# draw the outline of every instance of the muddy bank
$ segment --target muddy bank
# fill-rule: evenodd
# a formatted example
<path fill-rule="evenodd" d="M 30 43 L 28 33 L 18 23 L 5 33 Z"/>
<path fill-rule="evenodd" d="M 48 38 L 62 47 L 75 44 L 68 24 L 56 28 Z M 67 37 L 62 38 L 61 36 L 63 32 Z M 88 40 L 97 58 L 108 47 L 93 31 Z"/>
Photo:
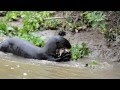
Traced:
<path fill-rule="evenodd" d="M 83 43 L 83 42 L 87 43 L 87 44 L 92 51 L 92 52 L 87 58 L 91 60 L 96 60 L 111 61 L 115 61 L 119 60 L 120 56 L 120 46 L 114 45 L 110 47 L 107 47 L 106 39 L 104 38 L 103 34 L 102 34 L 97 30 L 91 30 L 87 31 L 82 31 L 79 33 L 73 34 L 72 32 L 68 31 L 66 31 L 66 36 L 63 36 L 68 39 L 72 45 L 79 44 Z M 58 32 L 61 30 L 47 30 L 43 31 L 36 32 L 36 34 L 40 35 L 38 36 L 42 36 L 45 38 L 45 42 L 46 41 L 51 37 L 55 35 L 58 35 Z M 9 37 L 4 36 L 0 36 L 0 42 L 7 38 Z"/>
<path fill-rule="evenodd" d="M 91 59 L 98 59 L 98 58 L 102 60 L 109 61 L 115 61 L 119 59 L 120 57 L 120 47 L 118 46 L 108 48 L 106 44 L 107 44 L 106 41 L 106 40 L 102 34 L 97 30 L 90 30 L 88 31 L 82 31 L 79 33 L 77 33 L 73 35 L 71 32 L 67 31 L 66 30 L 66 34 L 65 38 L 67 38 L 70 42 L 72 45 L 79 44 L 81 44 L 83 42 L 87 43 L 90 49 L 93 51 L 88 58 Z M 47 41 L 49 38 L 50 37 L 58 34 L 59 30 L 55 31 L 56 30 L 48 30 L 44 31 L 41 31 L 37 33 L 38 35 L 43 36 L 46 38 Z"/>
<path fill-rule="evenodd" d="M 97 60 L 99 59 L 105 61 L 116 61 L 120 59 L 120 46 L 114 45 L 110 47 L 107 47 L 106 39 L 104 38 L 103 34 L 102 34 L 97 30 L 91 30 L 87 31 L 82 31 L 79 33 L 73 34 L 72 32 L 68 31 L 66 31 L 66 36 L 63 36 L 68 39 L 72 45 L 79 44 L 83 43 L 83 42 L 87 43 L 87 44 L 92 51 L 92 52 L 87 58 L 91 60 Z M 38 34 L 40 36 L 44 36 L 46 42 L 50 37 L 51 37 L 55 35 L 58 35 L 58 32 L 61 30 L 47 30 L 43 31 L 36 32 L 36 34 Z M 4 36 L 0 36 L 0 42 L 7 38 L 9 37 Z"/>

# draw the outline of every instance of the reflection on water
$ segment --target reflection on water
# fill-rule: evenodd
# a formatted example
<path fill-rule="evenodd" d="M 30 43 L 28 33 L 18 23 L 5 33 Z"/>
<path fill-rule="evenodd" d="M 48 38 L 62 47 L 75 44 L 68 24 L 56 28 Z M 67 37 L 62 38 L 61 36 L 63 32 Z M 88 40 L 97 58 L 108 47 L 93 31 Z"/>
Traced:
<path fill-rule="evenodd" d="M 97 67 L 93 68 L 88 67 L 84 67 L 85 65 L 85 63 L 81 61 L 82 62 L 75 62 L 75 61 L 60 63 L 47 61 L 41 60 L 24 59 L 25 58 L 17 57 L 12 55 L 8 55 L 6 54 L 0 53 L 0 78 L 4 79 L 8 78 L 6 79 L 61 79 L 59 78 L 66 79 L 80 79 L 103 78 L 120 78 L 120 67 L 119 63 L 114 66 L 113 64 L 109 64 L 106 62 L 99 63 L 99 65 Z"/>

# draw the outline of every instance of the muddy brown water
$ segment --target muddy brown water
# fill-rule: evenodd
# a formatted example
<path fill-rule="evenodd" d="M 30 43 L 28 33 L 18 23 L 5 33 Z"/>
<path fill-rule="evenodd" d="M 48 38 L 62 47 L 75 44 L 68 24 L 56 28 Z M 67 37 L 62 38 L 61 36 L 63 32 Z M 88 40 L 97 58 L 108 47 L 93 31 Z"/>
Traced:
<path fill-rule="evenodd" d="M 116 65 L 115 65 L 111 63 L 105 62 L 99 62 L 99 64 L 94 67 L 85 67 L 86 62 L 82 62 L 85 60 L 81 60 L 81 62 L 77 62 L 73 61 L 61 63 L 53 62 L 42 60 L 25 59 L 20 57 L 15 56 L 11 54 L 8 54 L 0 53 L 2 56 L 0 60 L 0 78 L 3 79 L 119 79 L 120 77 L 120 66 L 118 62 Z"/>
<path fill-rule="evenodd" d="M 120 63 L 116 62 L 114 62 L 108 58 L 106 57 L 109 57 L 109 54 L 103 53 L 107 49 L 104 44 L 104 38 L 103 40 L 99 38 L 102 38 L 102 36 L 96 32 L 90 33 L 89 34 L 85 32 L 84 33 L 74 34 L 76 35 L 67 34 L 67 36 L 65 36 L 73 45 L 77 43 L 86 42 L 93 51 L 93 53 L 87 58 L 81 59 L 77 61 L 63 62 L 60 63 L 47 61 L 43 60 L 39 60 L 27 59 L 10 54 L 6 54 L 2 52 L 0 52 L 0 79 L 119 79 L 120 77 Z M 38 33 L 41 36 L 45 36 L 48 41 L 49 36 L 50 37 L 57 34 L 57 31 L 52 31 L 48 30 L 50 31 L 45 31 Z M 86 63 L 90 65 L 93 61 L 97 61 L 99 63 L 97 64 L 98 65 L 85 67 Z M 4 37 L 0 37 L 0 41 L 4 40 L 5 39 Z"/>

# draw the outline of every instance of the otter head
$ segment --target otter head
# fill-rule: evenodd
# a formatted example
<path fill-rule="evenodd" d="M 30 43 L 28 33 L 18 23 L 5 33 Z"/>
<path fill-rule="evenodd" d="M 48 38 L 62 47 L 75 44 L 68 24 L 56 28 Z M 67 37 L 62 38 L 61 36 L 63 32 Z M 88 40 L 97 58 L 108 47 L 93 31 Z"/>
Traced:
<path fill-rule="evenodd" d="M 69 41 L 61 36 L 56 36 L 56 43 L 57 49 L 66 48 L 66 49 L 70 49 L 71 47 L 71 45 Z"/>
<path fill-rule="evenodd" d="M 56 54 L 57 51 L 59 54 L 59 50 L 62 49 L 70 49 L 71 47 L 71 45 L 69 41 L 61 36 L 54 36 L 50 38 L 46 44 L 45 47 L 48 53 L 51 53 Z"/>
<path fill-rule="evenodd" d="M 71 46 L 70 42 L 66 39 L 60 36 L 56 36 L 57 41 L 56 44 L 57 48 L 56 53 L 59 57 L 60 56 L 65 53 L 70 53 L 70 50 L 68 50 L 72 47 Z"/>

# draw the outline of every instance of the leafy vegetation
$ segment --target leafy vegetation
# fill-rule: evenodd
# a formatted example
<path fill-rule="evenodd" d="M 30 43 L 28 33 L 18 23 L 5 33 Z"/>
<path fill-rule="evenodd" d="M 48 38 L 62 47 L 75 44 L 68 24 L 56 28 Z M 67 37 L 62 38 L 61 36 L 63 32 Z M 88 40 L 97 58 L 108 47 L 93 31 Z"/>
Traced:
<path fill-rule="evenodd" d="M 52 19 L 54 20 L 49 20 L 45 21 L 44 25 L 42 22 L 42 26 L 43 25 L 45 29 L 51 29 L 52 30 L 53 29 L 54 30 L 58 28 L 58 26 L 62 25 L 61 24 L 61 21 L 60 20 Z"/>
<path fill-rule="evenodd" d="M 42 47 L 45 45 L 44 38 L 42 37 L 40 37 L 35 34 L 21 34 L 23 35 L 19 35 L 19 37 L 29 41 L 37 46 Z"/>
<path fill-rule="evenodd" d="M 88 47 L 86 43 L 83 43 L 79 45 L 78 44 L 71 47 L 73 48 L 71 48 L 72 58 L 74 60 L 79 60 L 77 59 L 82 58 L 89 55 L 91 52 L 91 51 Z"/>
<path fill-rule="evenodd" d="M 4 21 L 0 22 L 0 34 L 8 35 L 12 35 L 11 34 L 13 35 L 16 34 L 17 30 L 14 29 L 14 27 L 7 25 L 8 24 Z"/>
<path fill-rule="evenodd" d="M 107 25 L 105 21 L 106 17 L 106 15 L 101 11 L 94 11 L 92 12 L 91 10 L 90 12 L 86 12 L 84 13 L 84 17 L 86 20 L 86 22 L 90 24 L 94 29 L 99 28 L 101 32 L 104 32 L 102 33 L 106 32 L 107 27 L 106 29 Z"/>
<path fill-rule="evenodd" d="M 80 17 L 73 18 L 71 15 L 66 15 L 68 16 L 64 18 L 66 18 L 65 21 L 63 21 L 59 19 L 50 19 L 51 16 L 52 18 L 55 14 L 55 11 L 40 11 L 42 12 L 38 11 L 8 11 L 5 17 L 5 20 L 8 21 L 15 21 L 19 19 L 20 18 L 24 19 L 23 20 L 23 25 L 22 30 L 27 32 L 31 32 L 40 30 L 57 29 L 62 27 L 65 30 L 70 30 L 74 31 L 85 30 L 88 26 L 92 26 L 94 28 L 100 28 L 100 30 L 102 33 L 106 32 L 107 28 L 107 23 L 105 22 L 106 18 L 106 15 L 101 11 L 87 11 L 77 15 Z M 77 18 L 79 19 L 76 19 Z"/>
<path fill-rule="evenodd" d="M 36 31 L 40 29 L 40 24 L 41 26 L 43 22 L 43 18 L 46 17 L 50 17 L 51 14 L 52 16 L 52 12 L 40 12 L 34 11 L 36 12 L 26 11 L 9 11 L 6 15 L 4 19 L 0 21 L 3 21 L 1 22 L 0 23 L 0 34 L 2 34 L 10 36 L 19 36 L 19 37 L 27 40 L 33 43 L 37 46 L 44 46 L 45 43 L 43 38 L 39 36 L 37 36 L 33 34 L 30 33 Z M 10 22 L 19 20 L 19 18 L 22 18 L 23 20 L 23 27 L 20 28 L 16 26 L 11 26 L 7 24 Z M 39 17 L 42 16 L 41 18 Z"/>
<path fill-rule="evenodd" d="M 9 36 L 20 36 L 18 37 L 23 38 L 33 43 L 37 46 L 44 46 L 45 43 L 42 37 L 31 34 L 33 32 L 44 29 L 56 29 L 60 24 L 61 23 L 60 20 L 55 20 L 57 19 L 51 20 L 46 20 L 46 21 L 43 19 L 48 18 L 54 15 L 54 11 L 41 11 L 43 12 L 37 11 L 8 11 L 6 14 L 5 18 L 2 21 L 1 19 L 0 26 L 0 34 L 3 34 Z M 23 25 L 22 27 L 12 26 L 7 23 L 14 21 L 18 21 L 21 17 L 23 20 Z"/>
<path fill-rule="evenodd" d="M 19 19 L 20 15 L 18 11 L 9 11 L 6 15 L 6 17 L 5 17 L 7 21 L 17 21 Z"/>

